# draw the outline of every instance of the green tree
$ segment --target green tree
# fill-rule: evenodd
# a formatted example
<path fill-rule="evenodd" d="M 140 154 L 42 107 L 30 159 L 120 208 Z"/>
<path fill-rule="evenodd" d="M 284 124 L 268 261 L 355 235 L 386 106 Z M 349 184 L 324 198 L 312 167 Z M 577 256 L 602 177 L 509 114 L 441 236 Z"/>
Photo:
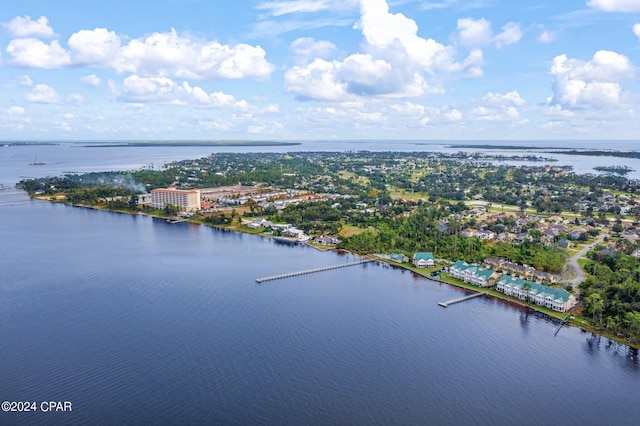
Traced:
<path fill-rule="evenodd" d="M 167 216 L 175 216 L 180 212 L 181 208 L 177 206 L 170 203 L 166 203 L 168 204 L 165 204 L 164 211 Z"/>
<path fill-rule="evenodd" d="M 138 199 L 137 195 L 133 194 L 132 194 L 129 200 L 128 205 L 131 210 L 136 210 L 137 208 L 138 203 Z"/>
<path fill-rule="evenodd" d="M 592 318 L 595 323 L 596 314 L 600 315 L 600 325 L 602 322 L 602 313 L 604 309 L 605 303 L 600 293 L 594 292 L 587 297 L 585 301 L 587 308 L 588 312 L 592 314 Z"/>

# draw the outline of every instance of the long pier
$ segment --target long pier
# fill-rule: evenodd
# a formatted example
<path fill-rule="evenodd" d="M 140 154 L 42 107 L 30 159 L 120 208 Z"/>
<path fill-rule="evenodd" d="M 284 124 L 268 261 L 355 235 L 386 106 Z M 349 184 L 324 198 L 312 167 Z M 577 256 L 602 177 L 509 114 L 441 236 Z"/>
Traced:
<path fill-rule="evenodd" d="M 450 305 L 468 300 L 477 297 L 482 296 L 487 294 L 484 292 L 479 292 L 481 293 L 476 293 L 462 297 L 447 301 L 448 302 L 439 302 L 438 304 L 441 306 L 446 308 Z"/>
<path fill-rule="evenodd" d="M 365 259 L 360 261 L 329 266 L 294 272 L 272 276 L 259 278 L 256 278 L 256 282 L 260 283 L 268 281 L 287 278 L 302 275 L 320 272 L 336 269 L 358 265 L 370 262 L 375 261 L 375 259 Z"/>

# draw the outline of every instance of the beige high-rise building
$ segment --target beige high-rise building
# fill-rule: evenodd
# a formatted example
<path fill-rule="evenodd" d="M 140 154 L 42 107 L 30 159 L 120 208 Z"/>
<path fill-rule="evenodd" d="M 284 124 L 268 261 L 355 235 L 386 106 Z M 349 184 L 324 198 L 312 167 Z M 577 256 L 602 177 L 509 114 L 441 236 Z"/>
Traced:
<path fill-rule="evenodd" d="M 200 194 L 200 190 L 196 189 L 190 190 L 180 190 L 168 188 L 166 189 L 155 189 L 151 191 L 152 207 L 158 209 L 164 209 L 167 204 L 171 204 L 179 207 L 184 211 L 189 212 L 199 210 L 201 209 Z"/>

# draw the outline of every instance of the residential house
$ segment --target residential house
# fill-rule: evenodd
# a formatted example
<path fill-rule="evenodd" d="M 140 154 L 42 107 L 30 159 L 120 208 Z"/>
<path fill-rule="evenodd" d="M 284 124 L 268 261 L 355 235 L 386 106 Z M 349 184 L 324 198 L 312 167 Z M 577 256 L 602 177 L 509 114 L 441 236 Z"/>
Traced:
<path fill-rule="evenodd" d="M 251 229 L 257 229 L 263 227 L 271 227 L 272 223 L 269 221 L 263 218 L 257 218 L 246 226 Z"/>
<path fill-rule="evenodd" d="M 513 241 L 516 237 L 516 235 L 512 233 L 508 232 L 502 232 L 497 235 L 497 241 L 500 242 L 504 242 L 508 243 Z"/>
<path fill-rule="evenodd" d="M 459 260 L 449 267 L 449 275 L 468 283 L 482 287 L 488 287 L 493 285 L 498 275 L 494 270 L 480 267 L 480 266 L 473 264 L 469 264 L 463 261 Z"/>
<path fill-rule="evenodd" d="M 520 233 L 513 239 L 512 243 L 517 245 L 522 244 L 526 241 L 531 241 L 531 236 L 526 233 Z"/>
<path fill-rule="evenodd" d="M 478 231 L 472 228 L 466 228 L 459 234 L 462 236 L 468 238 L 474 237 L 478 235 Z"/>
<path fill-rule="evenodd" d="M 504 294 L 515 297 L 521 300 L 526 300 L 559 312 L 565 312 L 573 307 L 576 303 L 575 296 L 563 289 L 555 288 L 507 275 L 504 275 L 498 280 L 496 289 Z"/>
<path fill-rule="evenodd" d="M 435 259 L 432 252 L 416 252 L 413 257 L 413 262 L 414 266 L 419 267 L 433 267 L 435 264 Z"/>
<path fill-rule="evenodd" d="M 330 246 L 331 245 L 336 245 L 340 243 L 340 241 L 338 238 L 331 236 L 326 236 L 322 235 L 324 236 L 318 236 L 314 239 L 314 243 L 322 245 Z"/>
<path fill-rule="evenodd" d="M 449 267 L 448 274 L 454 278 L 461 279 L 463 279 L 464 273 L 465 270 L 471 266 L 468 263 L 461 260 L 459 260 L 455 262 Z"/>
<path fill-rule="evenodd" d="M 389 259 L 395 262 L 400 263 L 404 263 L 409 261 L 408 257 L 403 254 L 397 253 L 392 253 L 389 255 Z"/>
<path fill-rule="evenodd" d="M 482 239 L 483 240 L 492 240 L 495 238 L 495 234 L 493 231 L 487 230 L 479 230 L 477 234 L 478 238 Z"/>
<path fill-rule="evenodd" d="M 582 228 L 578 228 L 571 230 L 568 234 L 568 238 L 571 240 L 579 240 L 586 232 L 586 230 Z"/>

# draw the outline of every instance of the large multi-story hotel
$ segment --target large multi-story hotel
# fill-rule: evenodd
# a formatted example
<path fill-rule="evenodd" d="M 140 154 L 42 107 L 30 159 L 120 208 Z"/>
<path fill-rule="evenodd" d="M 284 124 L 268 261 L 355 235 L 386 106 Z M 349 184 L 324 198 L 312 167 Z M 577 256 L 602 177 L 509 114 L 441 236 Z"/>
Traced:
<path fill-rule="evenodd" d="M 200 194 L 200 190 L 196 189 L 190 190 L 180 190 L 168 188 L 169 189 L 155 189 L 151 191 L 151 199 L 153 208 L 160 209 L 164 209 L 167 204 L 171 204 L 179 207 L 184 211 L 189 212 L 199 210 L 201 209 Z"/>

